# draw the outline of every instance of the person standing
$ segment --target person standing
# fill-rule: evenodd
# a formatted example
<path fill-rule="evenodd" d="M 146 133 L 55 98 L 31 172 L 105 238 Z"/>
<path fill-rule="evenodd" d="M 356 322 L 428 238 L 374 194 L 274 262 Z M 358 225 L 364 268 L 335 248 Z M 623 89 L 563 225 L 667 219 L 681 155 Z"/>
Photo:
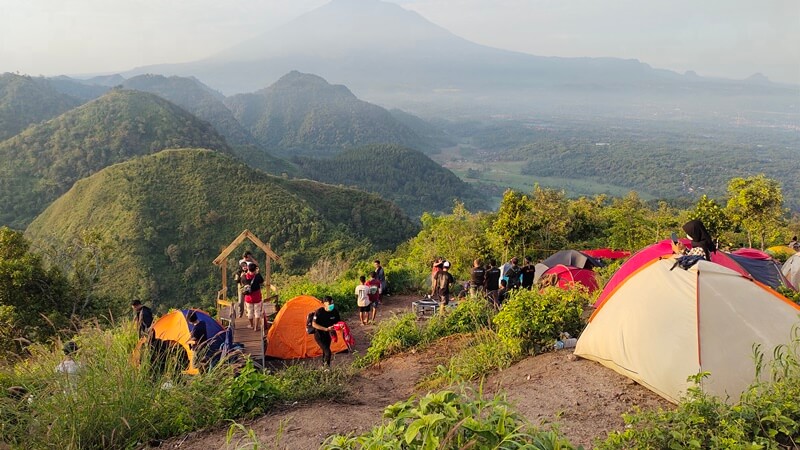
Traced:
<path fill-rule="evenodd" d="M 240 261 L 239 267 L 234 275 L 234 281 L 236 282 L 237 290 L 237 303 L 234 307 L 236 312 L 237 317 L 244 317 L 244 291 L 244 287 L 247 283 L 245 275 L 248 271 L 248 262 L 244 259 Z"/>
<path fill-rule="evenodd" d="M 437 273 L 441 270 L 443 263 L 443 258 L 437 257 L 434 261 L 432 266 L 431 275 L 431 291 L 430 296 L 434 297 L 436 293 L 435 290 L 435 278 Z"/>
<path fill-rule="evenodd" d="M 372 303 L 369 298 L 369 287 L 366 282 L 366 277 L 362 275 L 359 279 L 360 284 L 355 287 L 355 294 L 357 298 L 357 305 L 359 308 L 359 315 L 362 325 L 367 325 L 369 321 L 369 317 Z"/>
<path fill-rule="evenodd" d="M 249 322 L 249 328 L 257 330 L 260 322 L 263 325 L 262 321 L 263 311 L 261 287 L 264 281 L 263 277 L 258 271 L 258 266 L 252 262 L 248 264 L 248 271 L 245 275 L 246 284 L 244 287 L 244 297 L 246 314 Z"/>
<path fill-rule="evenodd" d="M 336 310 L 333 300 L 330 296 L 323 297 L 323 306 L 316 310 L 312 322 L 312 326 L 314 329 L 314 337 L 316 341 L 323 353 L 323 365 L 325 369 L 330 369 L 332 353 L 330 348 L 331 344 L 331 332 L 335 332 L 333 326 L 341 320 L 338 310 Z"/>
<path fill-rule="evenodd" d="M 475 259 L 473 262 L 473 267 L 471 271 L 470 284 L 470 295 L 473 296 L 477 295 L 480 292 L 484 292 L 485 276 L 486 271 L 479 259 Z"/>
<path fill-rule="evenodd" d="M 533 281 L 535 277 L 535 267 L 530 256 L 526 256 L 524 259 L 524 264 L 521 268 L 522 275 L 521 282 L 521 287 L 524 289 L 531 290 L 533 285 Z"/>
<path fill-rule="evenodd" d="M 499 288 L 499 281 L 501 277 L 500 269 L 496 267 L 496 260 L 491 259 L 487 267 L 485 274 L 485 289 L 487 293 L 491 293 L 497 291 Z"/>
<path fill-rule="evenodd" d="M 132 301 L 131 305 L 134 311 L 134 320 L 140 337 L 146 336 L 148 333 L 153 321 L 153 317 L 151 309 L 143 304 L 140 300 L 137 299 Z"/>
<path fill-rule="evenodd" d="M 518 257 L 513 257 L 510 261 L 511 266 L 505 270 L 504 274 L 507 281 L 507 285 L 508 289 L 516 289 L 520 286 L 521 282 L 521 277 L 522 273 L 520 268 L 518 264 Z"/>
<path fill-rule="evenodd" d="M 450 298 L 450 287 L 455 280 L 449 272 L 450 264 L 449 260 L 442 263 L 442 270 L 436 273 L 435 280 L 435 286 L 436 296 L 438 299 L 441 313 L 444 313 L 444 308 L 449 304 Z"/>
<path fill-rule="evenodd" d="M 381 282 L 381 296 L 388 296 L 387 283 L 384 269 L 381 265 L 380 260 L 375 259 L 373 263 L 375 268 L 375 271 L 377 275 L 377 279 Z"/>
<path fill-rule="evenodd" d="M 377 273 L 373 271 L 370 275 L 370 280 L 366 284 L 369 290 L 368 295 L 371 304 L 372 314 L 372 321 L 374 322 L 376 318 L 378 306 L 380 303 L 381 288 L 381 284 L 377 277 Z"/>

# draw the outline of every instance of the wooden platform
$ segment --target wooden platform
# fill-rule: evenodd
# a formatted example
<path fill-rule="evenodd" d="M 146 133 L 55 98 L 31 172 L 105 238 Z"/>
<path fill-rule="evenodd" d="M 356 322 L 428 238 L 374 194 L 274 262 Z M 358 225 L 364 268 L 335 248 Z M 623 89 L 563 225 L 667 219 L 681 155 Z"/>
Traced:
<path fill-rule="evenodd" d="M 231 322 L 233 326 L 233 341 L 244 345 L 243 353 L 250 356 L 257 365 L 262 366 L 263 352 L 266 347 L 266 331 L 272 323 L 267 321 L 265 331 L 250 329 L 247 317 L 237 317 L 232 321 L 230 320 L 231 314 L 230 310 L 231 306 L 224 306 L 220 305 L 219 312 L 219 316 L 224 326 Z M 269 316 L 275 312 L 275 305 L 271 302 L 265 302 L 263 306 L 265 317 Z M 264 346 L 262 348 L 262 342 L 264 342 Z"/>

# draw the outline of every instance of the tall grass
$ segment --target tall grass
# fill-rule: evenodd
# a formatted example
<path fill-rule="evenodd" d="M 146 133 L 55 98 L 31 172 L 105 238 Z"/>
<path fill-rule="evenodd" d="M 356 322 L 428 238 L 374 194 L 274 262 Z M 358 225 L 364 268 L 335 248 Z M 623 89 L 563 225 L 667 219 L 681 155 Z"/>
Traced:
<path fill-rule="evenodd" d="M 31 346 L 31 357 L 12 365 L 0 367 L 0 442 L 21 448 L 96 449 L 139 447 L 153 440 L 164 439 L 231 419 L 265 412 L 283 403 L 339 396 L 346 385 L 348 373 L 341 371 L 325 373 L 298 365 L 274 374 L 264 374 L 246 366 L 237 377 L 231 364 L 221 364 L 199 375 L 191 376 L 182 374 L 180 358 L 172 354 L 162 368 L 156 370 L 145 349 L 138 365 L 133 363 L 132 354 L 138 338 L 131 325 L 110 330 L 87 326 L 74 338 L 80 348 L 74 358 L 82 367 L 74 377 L 55 372 L 55 367 L 63 358 L 61 352 L 43 345 Z"/>

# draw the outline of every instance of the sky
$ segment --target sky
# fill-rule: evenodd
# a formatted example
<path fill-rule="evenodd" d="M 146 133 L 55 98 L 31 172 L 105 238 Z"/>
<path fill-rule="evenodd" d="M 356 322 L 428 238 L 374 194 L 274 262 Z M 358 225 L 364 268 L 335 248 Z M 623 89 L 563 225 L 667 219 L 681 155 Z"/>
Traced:
<path fill-rule="evenodd" d="M 456 34 L 479 44 L 543 56 L 635 58 L 652 66 L 682 72 L 693 69 L 698 75 L 742 79 L 759 72 L 774 81 L 800 84 L 800 0 L 410 0 L 389 0 L 415 12 Z M 204 58 L 267 31 L 328 2 L 328 0 L 0 0 L 0 71 L 49 76 L 111 73 L 151 64 L 186 62 Z"/>

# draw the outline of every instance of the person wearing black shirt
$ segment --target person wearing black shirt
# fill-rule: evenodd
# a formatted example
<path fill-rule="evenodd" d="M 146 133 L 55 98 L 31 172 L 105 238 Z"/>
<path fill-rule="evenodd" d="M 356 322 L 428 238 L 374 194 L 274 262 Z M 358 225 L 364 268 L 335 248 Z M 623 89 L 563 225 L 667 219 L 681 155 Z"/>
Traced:
<path fill-rule="evenodd" d="M 475 296 L 478 292 L 483 291 L 485 282 L 485 270 L 481 263 L 480 259 L 475 259 L 473 263 L 473 267 L 471 272 L 470 287 L 470 295 Z"/>
<path fill-rule="evenodd" d="M 187 318 L 189 322 L 193 325 L 189 342 L 193 349 L 198 349 L 204 343 L 207 341 L 207 330 L 205 322 L 204 322 L 198 318 L 196 312 L 192 310 L 189 314 Z"/>
<path fill-rule="evenodd" d="M 153 321 L 153 317 L 151 309 L 148 307 L 143 305 L 139 299 L 132 301 L 131 305 L 135 313 L 134 322 L 135 320 L 140 337 L 147 335 Z"/>
<path fill-rule="evenodd" d="M 523 289 L 532 290 L 533 281 L 535 276 L 535 267 L 530 256 L 526 256 L 524 259 L 524 264 L 521 268 L 522 274 L 522 278 L 521 285 Z"/>
<path fill-rule="evenodd" d="M 338 310 L 335 307 L 333 300 L 330 296 L 323 297 L 323 306 L 316 311 L 312 321 L 312 325 L 315 330 L 314 335 L 315 340 L 323 352 L 323 366 L 330 369 L 332 352 L 331 351 L 331 333 L 335 333 L 333 326 L 341 320 Z"/>
<path fill-rule="evenodd" d="M 499 289 L 499 282 L 501 274 L 500 269 L 496 267 L 496 260 L 492 259 L 487 267 L 485 274 L 485 287 L 487 292 L 490 293 Z"/>

